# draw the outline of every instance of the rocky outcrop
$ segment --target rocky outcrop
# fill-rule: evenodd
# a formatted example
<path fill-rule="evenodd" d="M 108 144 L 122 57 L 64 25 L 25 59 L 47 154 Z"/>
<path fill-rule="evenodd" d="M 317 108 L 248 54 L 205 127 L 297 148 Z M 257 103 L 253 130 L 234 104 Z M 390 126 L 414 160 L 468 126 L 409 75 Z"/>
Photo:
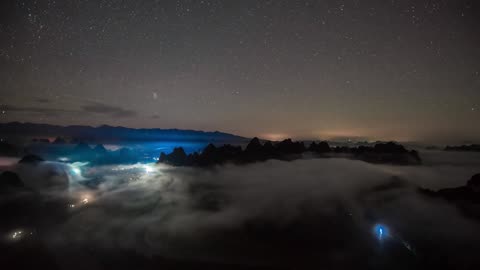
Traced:
<path fill-rule="evenodd" d="M 162 152 L 159 159 L 159 162 L 169 164 L 169 165 L 180 166 L 187 165 L 187 156 L 183 148 L 179 147 L 178 148 L 174 148 L 173 152 L 169 154 L 168 155 Z"/>
<path fill-rule="evenodd" d="M 416 165 L 421 164 L 421 159 L 419 153 L 415 150 L 408 150 L 403 146 L 393 142 L 381 143 L 377 143 L 373 146 L 366 146 L 350 147 L 344 146 L 330 147 L 327 142 L 322 142 L 318 143 L 312 142 L 308 149 L 311 152 L 319 154 L 327 154 L 331 153 L 333 157 L 336 154 L 342 154 L 343 156 L 361 160 L 372 163 L 388 163 L 398 165 Z"/>
<path fill-rule="evenodd" d="M 0 174 L 0 192 L 5 192 L 11 189 L 21 188 L 24 187 L 24 184 L 16 173 L 10 171 L 6 171 Z"/>
<path fill-rule="evenodd" d="M 258 153 L 262 151 L 263 150 L 263 146 L 260 141 L 257 137 L 254 137 L 249 143 L 246 147 L 245 151 L 249 153 Z"/>
<path fill-rule="evenodd" d="M 212 144 L 209 144 L 202 153 L 197 156 L 193 156 L 193 155 L 189 158 L 189 162 L 194 165 L 207 166 L 216 164 L 220 164 L 237 159 L 241 155 L 242 151 L 241 147 L 234 146 L 230 145 L 224 145 L 220 147 L 216 147 Z"/>
<path fill-rule="evenodd" d="M 467 183 L 467 187 L 468 187 L 475 192 L 479 192 L 480 195 L 480 173 L 478 174 L 476 174 L 473 176 L 471 178 Z"/>
<path fill-rule="evenodd" d="M 31 164 L 35 165 L 39 163 L 44 161 L 44 159 L 38 156 L 33 154 L 30 154 L 25 156 L 17 163 L 22 164 Z"/>
<path fill-rule="evenodd" d="M 388 163 L 404 165 L 411 164 L 420 164 L 421 160 L 419 155 L 417 151 L 415 150 L 408 151 L 405 147 L 399 144 L 392 142 L 386 143 L 379 143 L 372 147 L 365 146 L 361 146 L 347 150 L 347 151 L 352 153 L 357 158 L 368 162 L 375 163 Z"/>
<path fill-rule="evenodd" d="M 452 201 L 466 201 L 476 203 L 480 203 L 480 174 L 475 174 L 477 175 L 472 176 L 470 180 L 467 181 L 466 185 L 458 187 L 452 188 L 441 189 L 433 193 L 433 195 Z"/>
<path fill-rule="evenodd" d="M 480 174 L 476 174 L 468 181 L 467 181 L 466 185 L 453 188 L 447 188 L 436 191 L 421 188 L 419 189 L 420 193 L 432 198 L 440 198 L 445 200 L 453 204 L 461 210 L 466 216 L 471 217 L 476 219 L 480 219 Z"/>
<path fill-rule="evenodd" d="M 317 144 L 316 142 L 312 142 L 309 147 L 308 150 L 315 153 L 328 153 L 332 151 L 332 150 L 327 142 L 323 141 Z"/>
<path fill-rule="evenodd" d="M 444 150 L 447 151 L 461 151 L 476 152 L 480 152 L 480 145 L 476 144 L 473 144 L 469 145 L 451 146 L 446 146 Z"/>
<path fill-rule="evenodd" d="M 96 145 L 93 149 L 93 151 L 97 154 L 103 155 L 107 153 L 107 149 L 101 144 Z"/>
<path fill-rule="evenodd" d="M 300 154 L 306 151 L 306 150 L 305 146 L 303 142 L 294 142 L 290 139 L 286 139 L 276 144 L 275 147 L 278 153 L 283 154 Z"/>
<path fill-rule="evenodd" d="M 19 149 L 14 145 L 3 141 L 1 142 L 0 143 L 0 156 L 15 156 L 19 155 Z"/>

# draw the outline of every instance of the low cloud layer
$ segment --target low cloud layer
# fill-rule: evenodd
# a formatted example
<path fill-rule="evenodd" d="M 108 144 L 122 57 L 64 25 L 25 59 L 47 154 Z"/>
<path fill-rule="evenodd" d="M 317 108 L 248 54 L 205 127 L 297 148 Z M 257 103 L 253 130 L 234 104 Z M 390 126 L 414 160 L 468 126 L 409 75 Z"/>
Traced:
<path fill-rule="evenodd" d="M 64 247 L 72 248 L 89 246 L 101 250 L 133 250 L 146 256 L 157 255 L 177 259 L 274 266 L 309 265 L 344 267 L 352 266 L 393 265 L 407 266 L 432 260 L 431 256 L 438 257 L 437 262 L 443 264 L 443 258 L 449 258 L 449 263 L 455 264 L 474 265 L 476 258 L 473 254 L 480 246 L 480 230 L 476 221 L 467 218 L 453 206 L 443 201 L 424 197 L 417 192 L 415 183 L 432 183 L 439 168 L 445 165 L 438 160 L 429 165 L 420 167 L 378 166 L 359 161 L 333 158 L 327 159 L 298 160 L 293 162 L 271 161 L 244 166 L 228 165 L 212 169 L 176 168 L 163 165 L 122 165 L 91 168 L 82 167 L 82 175 L 72 175 L 68 166 L 61 169 L 67 171 L 66 179 L 70 182 L 68 194 L 78 202 L 63 221 L 47 229 L 44 235 L 49 247 L 65 265 L 80 263 L 86 265 L 98 259 L 83 253 L 81 260 L 67 256 Z M 453 179 L 455 172 L 469 173 L 470 167 L 450 164 L 445 170 Z M 376 224 L 382 224 L 389 233 L 388 239 L 380 240 L 373 231 Z M 22 177 L 35 178 L 35 173 L 28 175 L 20 173 Z M 458 185 L 463 185 L 467 179 L 457 179 Z M 39 167 L 30 170 L 48 171 L 52 170 Z M 86 195 L 89 203 L 80 203 Z M 44 166 L 59 168 L 53 163 Z M 28 170 L 24 167 L 18 171 Z"/>

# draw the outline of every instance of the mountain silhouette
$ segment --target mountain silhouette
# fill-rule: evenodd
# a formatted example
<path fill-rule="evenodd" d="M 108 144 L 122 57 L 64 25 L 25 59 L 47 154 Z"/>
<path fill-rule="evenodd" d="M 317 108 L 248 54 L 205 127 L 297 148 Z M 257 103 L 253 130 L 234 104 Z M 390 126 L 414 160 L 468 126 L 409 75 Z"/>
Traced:
<path fill-rule="evenodd" d="M 248 144 L 243 151 L 240 146 L 233 146 L 228 144 L 218 147 L 210 143 L 201 153 L 193 153 L 187 156 L 183 148 L 175 148 L 173 152 L 169 154 L 161 152 L 158 163 L 164 163 L 176 166 L 208 166 L 222 164 L 229 162 L 240 164 L 260 161 L 264 161 L 269 159 L 290 160 L 301 158 L 303 153 L 308 152 L 319 155 L 323 155 L 328 154 L 333 155 L 341 153 L 353 159 L 358 159 L 373 163 L 388 163 L 400 165 L 421 164 L 421 159 L 417 151 L 413 150 L 408 150 L 403 146 L 392 142 L 386 143 L 378 143 L 373 146 L 345 147 L 337 147 L 331 148 L 327 142 L 312 143 L 307 149 L 303 142 L 295 142 L 289 139 L 274 143 L 268 141 L 263 144 L 255 136 Z"/>
<path fill-rule="evenodd" d="M 6 138 L 18 139 L 20 137 L 30 138 L 33 137 L 56 137 L 54 143 L 62 144 L 70 141 L 71 143 L 88 142 L 142 141 L 185 141 L 232 142 L 245 142 L 249 139 L 240 136 L 216 131 L 212 132 L 208 132 L 192 130 L 168 129 L 138 129 L 122 127 L 116 127 L 104 125 L 98 127 L 84 126 L 63 126 L 43 124 L 12 122 L 10 123 L 0 123 L 0 134 Z"/>

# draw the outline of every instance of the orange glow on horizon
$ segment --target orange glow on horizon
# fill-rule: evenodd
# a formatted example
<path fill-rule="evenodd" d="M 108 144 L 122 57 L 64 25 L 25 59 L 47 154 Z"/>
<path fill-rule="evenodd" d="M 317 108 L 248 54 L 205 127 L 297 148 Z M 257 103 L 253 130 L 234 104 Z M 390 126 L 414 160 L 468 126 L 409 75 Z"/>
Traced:
<path fill-rule="evenodd" d="M 268 133 L 266 134 L 262 134 L 260 137 L 260 138 L 272 141 L 279 141 L 290 138 L 287 134 L 275 133 Z"/>

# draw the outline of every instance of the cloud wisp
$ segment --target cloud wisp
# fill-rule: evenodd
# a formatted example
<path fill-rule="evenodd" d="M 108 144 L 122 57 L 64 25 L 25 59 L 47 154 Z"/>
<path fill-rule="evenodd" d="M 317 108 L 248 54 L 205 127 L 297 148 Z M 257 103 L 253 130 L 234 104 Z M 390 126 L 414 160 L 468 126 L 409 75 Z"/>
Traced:
<path fill-rule="evenodd" d="M 26 113 L 39 114 L 46 115 L 50 116 L 55 115 L 62 113 L 72 113 L 76 112 L 73 110 L 58 108 L 50 108 L 33 106 L 29 107 L 24 107 L 8 105 L 1 106 L 1 110 L 9 112 L 17 112 Z"/>
<path fill-rule="evenodd" d="M 116 118 L 125 118 L 134 117 L 138 114 L 135 111 L 122 108 L 123 107 L 114 106 L 101 103 L 91 103 L 93 104 L 88 104 L 81 107 L 83 111 L 106 115 Z"/>
<path fill-rule="evenodd" d="M 71 115 L 72 114 L 78 115 L 87 113 L 97 115 L 102 115 L 107 116 L 113 118 L 128 118 L 135 117 L 139 114 L 136 111 L 130 110 L 120 107 L 97 102 L 88 102 L 87 104 L 81 105 L 79 109 L 59 108 L 35 106 L 24 106 L 4 105 L 0 107 L 0 110 L 10 113 L 12 112 L 15 113 L 31 114 L 47 116 L 55 116 L 67 114 Z M 51 101 L 44 99 L 36 99 L 35 101 L 38 103 L 51 103 Z"/>

